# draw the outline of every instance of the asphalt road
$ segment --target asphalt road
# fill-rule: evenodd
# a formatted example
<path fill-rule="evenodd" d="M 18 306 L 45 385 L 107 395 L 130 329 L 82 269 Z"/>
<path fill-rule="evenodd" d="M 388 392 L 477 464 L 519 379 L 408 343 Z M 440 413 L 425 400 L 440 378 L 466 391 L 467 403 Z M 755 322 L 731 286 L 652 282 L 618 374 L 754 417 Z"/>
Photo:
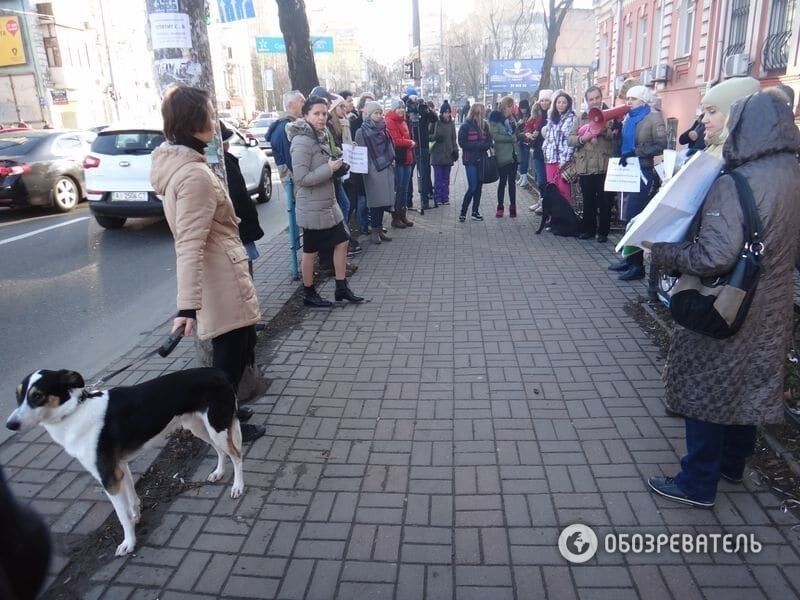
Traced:
<path fill-rule="evenodd" d="M 76 370 L 89 377 L 133 347 L 140 333 L 147 332 L 169 318 L 175 312 L 175 257 L 172 237 L 165 221 L 154 219 L 132 219 L 121 230 L 105 230 L 98 225 L 83 202 L 76 210 L 64 215 L 37 210 L 0 210 L 0 313 L 3 319 L 0 334 L 0 419 L 2 424 L 15 405 L 15 389 L 25 375 L 39 368 Z M 282 233 L 287 224 L 287 216 L 278 181 L 275 173 L 273 200 L 257 208 L 266 240 Z M 11 434 L 3 425 L 0 429 L 0 443 Z"/>

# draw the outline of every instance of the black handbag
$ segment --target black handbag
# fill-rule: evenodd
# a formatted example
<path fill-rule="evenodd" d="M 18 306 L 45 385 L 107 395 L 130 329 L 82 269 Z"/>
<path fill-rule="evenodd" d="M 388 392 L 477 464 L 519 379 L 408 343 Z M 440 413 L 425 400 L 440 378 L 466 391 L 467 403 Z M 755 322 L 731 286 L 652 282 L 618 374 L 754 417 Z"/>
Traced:
<path fill-rule="evenodd" d="M 760 240 L 761 224 L 751 189 L 744 176 L 734 171 L 727 173 L 734 179 L 740 204 L 744 215 L 744 246 L 733 270 L 725 276 L 709 279 L 685 274 L 681 275 L 670 292 L 670 310 L 675 321 L 690 330 L 719 339 L 731 337 L 740 329 L 750 307 L 759 279 L 764 243 Z"/>
<path fill-rule="evenodd" d="M 495 182 L 499 179 L 499 171 L 495 155 L 491 148 L 487 153 L 482 154 L 479 163 L 479 178 L 482 184 L 487 184 Z"/>

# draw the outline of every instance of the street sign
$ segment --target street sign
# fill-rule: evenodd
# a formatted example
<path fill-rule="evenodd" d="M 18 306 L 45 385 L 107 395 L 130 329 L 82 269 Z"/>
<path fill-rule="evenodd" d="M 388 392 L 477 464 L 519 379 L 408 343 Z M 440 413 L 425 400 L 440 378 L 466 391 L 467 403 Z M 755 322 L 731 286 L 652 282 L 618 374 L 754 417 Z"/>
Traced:
<path fill-rule="evenodd" d="M 63 89 L 51 89 L 50 92 L 53 104 L 56 105 L 64 105 L 69 104 L 69 100 L 67 90 Z"/>
<path fill-rule="evenodd" d="M 274 54 L 285 54 L 286 50 L 285 43 L 283 37 L 269 37 L 257 36 L 255 39 L 257 53 Z M 334 53 L 334 40 L 332 36 L 311 36 L 312 48 L 315 53 Z"/>
<path fill-rule="evenodd" d="M 255 12 L 253 0 L 217 0 L 218 8 L 221 22 L 225 23 L 235 21 L 255 18 Z"/>
<path fill-rule="evenodd" d="M 26 60 L 21 32 L 19 24 L 19 20 L 17 16 L 11 16 L 9 17 L 0 17 L 0 67 L 25 64 Z"/>

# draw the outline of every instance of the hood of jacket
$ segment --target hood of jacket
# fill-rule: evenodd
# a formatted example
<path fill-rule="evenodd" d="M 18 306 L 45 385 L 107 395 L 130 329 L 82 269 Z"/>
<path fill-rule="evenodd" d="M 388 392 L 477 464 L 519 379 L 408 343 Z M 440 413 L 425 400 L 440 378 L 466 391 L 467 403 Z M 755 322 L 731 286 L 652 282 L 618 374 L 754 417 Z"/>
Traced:
<path fill-rule="evenodd" d="M 405 117 L 399 115 L 393 110 L 389 110 L 391 111 L 387 111 L 384 117 L 386 121 L 389 121 L 393 123 L 398 123 L 405 122 Z"/>
<path fill-rule="evenodd" d="M 151 161 L 150 180 L 154 190 L 158 195 L 163 195 L 172 177 L 185 165 L 191 163 L 206 163 L 205 156 L 192 149 L 182 145 L 175 145 L 165 141 L 151 153 Z"/>
<path fill-rule="evenodd" d="M 723 156 L 728 167 L 733 167 L 760 157 L 783 152 L 797 153 L 800 149 L 800 132 L 794 123 L 794 119 L 791 110 L 785 102 L 775 94 L 768 92 L 758 92 L 734 104 L 727 125 L 729 133 L 723 149 Z M 769 132 L 768 136 L 763 132 Z"/>
<path fill-rule="evenodd" d="M 302 135 L 307 136 L 315 140 L 319 140 L 319 136 L 315 134 L 314 128 L 304 119 L 297 119 L 297 120 L 287 123 L 286 128 L 287 139 L 291 142 L 293 138 Z"/>

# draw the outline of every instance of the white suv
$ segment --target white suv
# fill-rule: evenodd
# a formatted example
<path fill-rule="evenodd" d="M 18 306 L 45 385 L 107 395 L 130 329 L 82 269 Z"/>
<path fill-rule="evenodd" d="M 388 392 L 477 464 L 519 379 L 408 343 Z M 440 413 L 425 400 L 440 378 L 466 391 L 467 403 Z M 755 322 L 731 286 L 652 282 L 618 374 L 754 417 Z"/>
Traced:
<path fill-rule="evenodd" d="M 104 228 L 119 228 L 123 226 L 127 218 L 163 216 L 162 200 L 154 193 L 150 182 L 151 152 L 164 141 L 163 132 L 157 127 L 115 127 L 111 126 L 99 133 L 83 163 L 89 207 L 98 223 Z M 234 134 L 229 140 L 229 152 L 238 158 L 247 189 L 258 204 L 268 202 L 272 194 L 271 169 L 263 152 L 259 150 L 257 140 L 248 141 L 238 130 L 234 129 Z"/>

